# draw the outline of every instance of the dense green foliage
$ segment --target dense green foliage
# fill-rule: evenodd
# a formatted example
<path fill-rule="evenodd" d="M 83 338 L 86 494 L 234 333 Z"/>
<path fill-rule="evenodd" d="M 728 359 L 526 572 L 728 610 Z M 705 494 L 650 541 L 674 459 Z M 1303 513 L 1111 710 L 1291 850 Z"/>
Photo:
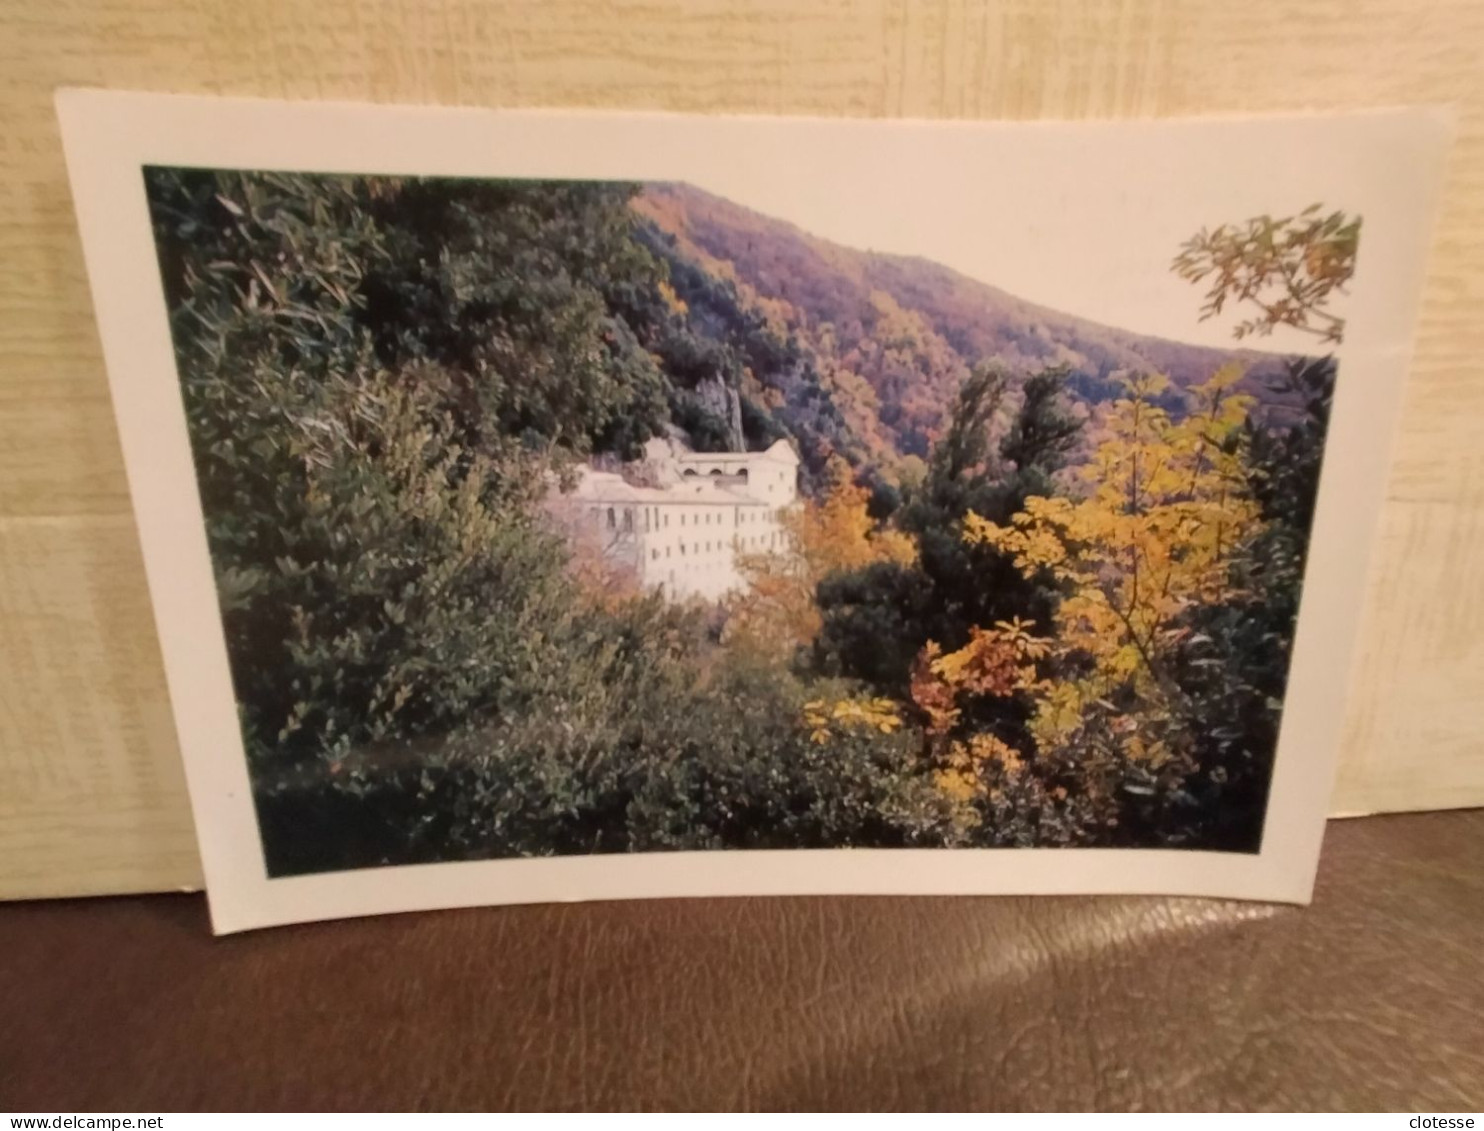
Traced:
<path fill-rule="evenodd" d="M 1236 560 L 1234 593 L 1227 601 L 1192 608 L 1186 620 L 1191 632 L 1184 640 L 1178 670 L 1186 695 L 1186 721 L 1199 746 L 1194 766 L 1175 788 L 1151 803 L 1140 798 L 1130 809 L 1127 824 L 1132 832 L 1152 825 L 1154 831 L 1225 848 L 1252 845 L 1260 838 L 1284 697 L 1306 553 L 1335 378 L 1332 359 L 1291 361 L 1283 380 L 1283 391 L 1303 399 L 1302 418 L 1287 429 L 1249 429 L 1250 461 L 1264 528 L 1244 544 Z"/>
<path fill-rule="evenodd" d="M 1003 554 L 965 542 L 962 523 L 970 512 L 1005 522 L 1033 495 L 1053 493 L 1055 476 L 1072 457 L 1083 423 L 1071 410 L 1063 391 L 1068 373 L 1058 367 L 1033 374 L 1020 385 L 1021 402 L 996 450 L 990 437 L 1010 380 L 1003 370 L 988 366 L 977 369 L 963 384 L 945 435 L 933 450 L 925 480 L 912 491 L 895 520 L 916 539 L 919 560 L 913 565 L 879 564 L 828 579 L 817 594 L 825 622 L 817 646 L 821 667 L 867 682 L 883 694 L 905 698 L 914 659 L 930 639 L 951 650 L 964 646 L 973 628 L 1018 616 L 1046 628 L 1054 593 L 1041 584 L 1026 580 Z"/>
<path fill-rule="evenodd" d="M 665 848 L 1164 843 L 1251 851 L 1260 832 L 1334 366 L 1296 362 L 1240 436 L 1223 440 L 1259 515 L 1210 594 L 1181 612 L 1160 667 L 1160 733 L 1181 736 L 1177 758 L 1130 758 L 1117 712 L 1141 710 L 1137 677 L 1109 691 L 1075 731 L 1047 740 L 1048 688 L 1082 680 L 1102 662 L 1093 652 L 1047 646 L 1081 592 L 1056 571 L 1029 569 L 1002 545 L 966 535 L 973 522 L 1008 528 L 1045 500 L 1067 500 L 1130 394 L 1112 371 L 1134 345 L 1020 303 L 1015 312 L 1080 343 L 1079 365 L 1062 364 L 1067 349 L 1008 347 L 973 310 L 985 295 L 931 267 L 846 253 L 686 189 L 594 183 L 457 181 L 150 169 L 146 179 L 233 674 L 270 872 L 284 874 L 385 863 Z M 797 537 L 811 568 L 781 589 L 806 644 L 784 654 L 738 639 L 739 612 L 593 589 L 542 508 L 578 459 L 631 460 L 648 438 L 670 432 L 702 451 L 792 440 L 804 459 Z M 1178 384 L 1147 398 L 1172 420 L 1199 411 L 1199 396 Z M 1192 371 L 1215 351 L 1165 351 Z"/>
<path fill-rule="evenodd" d="M 609 186 L 514 186 L 151 170 L 150 197 L 234 677 L 271 868 L 278 873 L 388 861 L 669 846 L 914 843 L 946 826 L 948 805 L 912 767 L 904 744 L 863 743 L 828 755 L 807 743 L 800 686 L 789 675 L 714 648 L 704 614 L 645 598 L 614 611 L 589 601 L 564 569 L 567 547 L 540 524 L 537 503 L 566 458 L 593 450 L 622 454 L 670 419 L 669 403 L 683 403 L 686 349 L 726 359 L 731 345 L 696 337 L 655 313 L 663 269 L 634 237 L 628 190 Z M 699 381 L 711 362 L 698 357 L 690 375 Z"/>

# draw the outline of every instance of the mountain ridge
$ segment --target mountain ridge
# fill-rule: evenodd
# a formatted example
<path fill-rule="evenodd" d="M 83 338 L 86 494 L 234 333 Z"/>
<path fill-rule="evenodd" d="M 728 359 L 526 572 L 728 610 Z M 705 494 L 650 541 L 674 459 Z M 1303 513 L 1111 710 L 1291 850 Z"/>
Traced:
<path fill-rule="evenodd" d="M 1235 361 L 1245 365 L 1244 389 L 1273 409 L 1284 403 L 1268 384 L 1282 369 L 1286 355 L 1192 344 L 1118 328 L 1037 303 L 925 257 L 851 248 L 686 183 L 647 183 L 630 205 L 648 230 L 649 246 L 668 262 L 682 303 L 697 295 L 690 274 L 699 271 L 733 290 L 738 307 L 782 341 L 795 341 L 847 426 L 869 452 L 867 461 L 887 465 L 907 454 L 924 457 L 941 431 L 963 377 L 977 364 L 994 361 L 1007 367 L 1015 381 L 1051 365 L 1069 369 L 1068 394 L 1092 407 L 1117 395 L 1116 374 L 1132 370 L 1158 370 L 1183 389 L 1205 380 L 1221 365 Z M 740 385 L 744 397 L 769 402 L 787 426 L 790 389 L 756 367 L 744 365 Z"/>

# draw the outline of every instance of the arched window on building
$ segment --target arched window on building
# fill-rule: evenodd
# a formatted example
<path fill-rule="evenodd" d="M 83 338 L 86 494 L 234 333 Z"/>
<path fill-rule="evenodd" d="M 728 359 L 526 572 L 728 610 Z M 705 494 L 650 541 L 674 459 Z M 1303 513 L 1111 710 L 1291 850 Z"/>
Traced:
<path fill-rule="evenodd" d="M 623 529 L 631 532 L 633 529 L 633 513 L 632 508 L 625 508 L 623 518 L 624 518 Z"/>
<path fill-rule="evenodd" d="M 609 507 L 607 511 L 607 520 L 609 528 L 612 529 L 616 528 L 616 513 L 614 507 Z"/>
<path fill-rule="evenodd" d="M 747 483 L 749 478 L 749 470 L 745 467 L 743 467 L 736 473 L 743 483 Z"/>
<path fill-rule="evenodd" d="M 719 477 L 723 475 L 723 470 L 719 468 L 713 468 L 709 474 L 713 477 Z"/>
<path fill-rule="evenodd" d="M 690 468 L 686 468 L 684 472 L 684 477 L 691 478 L 695 477 L 697 474 L 695 470 Z"/>

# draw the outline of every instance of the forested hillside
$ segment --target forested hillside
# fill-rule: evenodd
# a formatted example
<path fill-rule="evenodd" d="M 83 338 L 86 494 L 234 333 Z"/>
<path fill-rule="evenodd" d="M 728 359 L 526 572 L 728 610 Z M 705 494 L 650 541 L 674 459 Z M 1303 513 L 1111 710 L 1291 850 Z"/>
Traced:
<path fill-rule="evenodd" d="M 1287 359 L 1269 393 L 1233 355 L 1139 339 L 1040 310 L 928 264 L 850 252 L 686 189 L 602 183 L 450 180 L 150 168 L 145 182 L 268 874 L 520 855 L 758 847 L 1157 846 L 1252 852 L 1259 846 L 1335 370 L 1332 359 Z M 630 462 L 662 434 L 707 450 L 793 439 L 803 458 L 804 502 L 781 515 L 782 544 L 737 558 L 743 583 L 719 601 L 675 601 L 580 553 L 549 516 L 578 461 Z M 1221 223 L 1168 250 L 1177 275 L 1204 288 L 1191 313 L 1238 306 L 1246 334 L 1281 327 L 1337 344 L 1361 220 L 1314 205 L 1297 215 Z"/>
<path fill-rule="evenodd" d="M 687 185 L 651 183 L 632 204 L 648 223 L 639 235 L 666 264 L 676 293 L 690 308 L 690 325 L 699 336 L 730 346 L 740 364 L 724 368 L 729 381 L 736 382 L 750 418 L 762 412 L 797 439 L 815 470 L 835 450 L 872 480 L 877 469 L 895 481 L 904 455 L 924 458 L 941 435 L 959 388 L 975 364 L 993 361 L 1020 375 L 1064 366 L 1069 396 L 1095 405 L 1119 396 L 1118 373 L 1161 371 L 1179 389 L 1194 387 L 1232 359 L 1244 362 L 1243 391 L 1267 400 L 1282 360 L 1257 352 L 1213 349 L 1141 336 L 1040 307 L 930 261 L 845 248 Z M 1166 406 L 1178 412 L 1179 397 L 1171 394 Z"/>

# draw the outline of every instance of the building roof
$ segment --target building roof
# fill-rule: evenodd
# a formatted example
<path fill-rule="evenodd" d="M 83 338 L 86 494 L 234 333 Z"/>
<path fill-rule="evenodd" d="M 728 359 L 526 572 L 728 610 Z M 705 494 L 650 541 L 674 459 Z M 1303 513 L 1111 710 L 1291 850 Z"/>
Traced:
<path fill-rule="evenodd" d="M 615 473 L 579 469 L 579 480 L 575 489 L 564 496 L 569 499 L 582 502 L 648 505 L 681 504 L 737 505 L 764 506 L 768 504 L 734 487 L 718 484 L 710 477 L 696 477 L 663 487 L 641 487 L 631 484 Z"/>
<path fill-rule="evenodd" d="M 801 461 L 791 442 L 780 438 L 762 452 L 737 451 L 719 452 L 682 452 L 674 457 L 677 463 L 684 464 L 715 462 L 751 461 L 764 460 L 798 466 Z"/>

